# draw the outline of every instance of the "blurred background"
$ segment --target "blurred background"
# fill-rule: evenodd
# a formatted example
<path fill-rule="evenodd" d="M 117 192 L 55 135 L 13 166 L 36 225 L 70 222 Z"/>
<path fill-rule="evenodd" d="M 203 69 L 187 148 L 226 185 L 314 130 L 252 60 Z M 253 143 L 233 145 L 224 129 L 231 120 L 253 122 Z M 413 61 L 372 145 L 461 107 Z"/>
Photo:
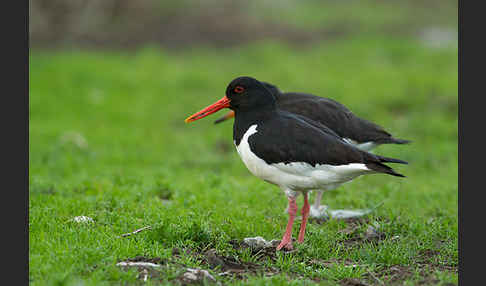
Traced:
<path fill-rule="evenodd" d="M 237 76 L 248 75 L 277 85 L 281 90 L 305 92 L 332 98 L 344 104 L 356 114 L 381 125 L 397 137 L 415 141 L 410 146 L 382 146 L 376 152 L 415 162 L 414 168 L 410 170 L 425 178 L 424 170 L 438 172 L 433 178 L 447 177 L 457 185 L 457 40 L 458 22 L 457 1 L 443 0 L 349 0 L 209 1 L 111 0 L 38 0 L 30 2 L 30 171 L 31 186 L 41 181 L 58 183 L 84 180 L 96 174 L 107 175 L 142 172 L 179 176 L 186 172 L 203 176 L 217 171 L 244 177 L 249 175 L 233 149 L 231 121 L 214 126 L 213 121 L 224 113 L 217 114 L 189 125 L 183 123 L 186 117 L 222 97 L 227 84 Z"/>
<path fill-rule="evenodd" d="M 273 39 L 297 46 L 313 45 L 317 42 L 326 41 L 366 34 L 379 34 L 385 36 L 418 38 L 430 45 L 441 46 L 455 43 L 457 39 L 457 1 L 445 0 L 420 1 L 416 0 L 360 0 L 306 0 L 302 1 L 282 0 L 263 0 L 235 1 L 209 0 L 205 1 L 119 0 L 96 1 L 92 0 L 37 0 L 30 2 L 30 42 L 33 47 L 49 48 L 72 47 L 95 48 L 133 49 L 152 44 L 171 49 L 186 48 L 197 45 L 207 45 L 213 47 L 226 47 L 240 45 L 250 42 Z"/>
<path fill-rule="evenodd" d="M 180 166 L 190 165 L 200 172 L 227 169 L 247 175 L 232 147 L 232 124 L 228 122 L 215 126 L 213 122 L 221 113 L 189 125 L 184 124 L 184 118 L 220 98 L 229 82 L 237 76 L 248 75 L 274 84 L 284 91 L 306 92 L 338 100 L 358 115 L 383 126 L 397 137 L 414 140 L 410 148 L 380 147 L 383 153 L 405 159 L 416 154 L 423 167 L 438 166 L 451 159 L 455 165 L 457 150 L 457 40 L 458 22 L 457 1 L 445 0 L 358 0 L 326 1 L 308 0 L 193 1 L 127 0 L 37 0 L 30 2 L 30 149 L 31 179 L 42 174 L 46 176 L 87 175 L 95 168 L 104 169 L 108 163 L 123 169 L 150 163 L 175 172 Z M 86 152 L 66 151 L 66 144 L 73 144 Z M 436 156 L 422 156 L 429 152 Z M 87 167 L 96 159 L 97 164 Z M 195 159 L 193 152 L 201 155 Z"/>

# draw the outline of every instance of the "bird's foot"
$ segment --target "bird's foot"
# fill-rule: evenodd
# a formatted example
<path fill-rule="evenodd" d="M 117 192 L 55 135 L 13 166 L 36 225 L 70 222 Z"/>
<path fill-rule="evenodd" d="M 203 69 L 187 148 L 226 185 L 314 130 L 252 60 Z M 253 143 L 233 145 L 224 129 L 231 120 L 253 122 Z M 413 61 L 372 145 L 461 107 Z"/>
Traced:
<path fill-rule="evenodd" d="M 328 207 L 329 206 L 323 205 L 318 206 L 320 207 L 315 207 L 313 204 L 310 208 L 309 216 L 312 218 L 324 219 L 328 219 L 329 218 Z"/>
<path fill-rule="evenodd" d="M 278 251 L 282 249 L 283 247 L 286 250 L 293 250 L 293 247 L 291 239 L 286 239 L 284 238 L 277 247 L 276 250 Z"/>

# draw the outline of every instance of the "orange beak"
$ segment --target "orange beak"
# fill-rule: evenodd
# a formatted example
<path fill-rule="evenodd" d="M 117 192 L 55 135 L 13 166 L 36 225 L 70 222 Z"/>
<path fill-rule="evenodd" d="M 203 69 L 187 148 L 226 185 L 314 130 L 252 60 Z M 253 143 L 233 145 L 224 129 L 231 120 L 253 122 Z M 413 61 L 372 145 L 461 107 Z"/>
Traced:
<path fill-rule="evenodd" d="M 187 123 L 195 121 L 207 116 L 220 110 L 220 109 L 227 108 L 230 106 L 230 101 L 225 95 L 224 97 L 213 104 L 186 118 L 185 121 Z"/>
<path fill-rule="evenodd" d="M 231 111 L 227 113 L 227 114 L 222 117 L 221 117 L 214 122 L 216 124 L 220 123 L 224 121 L 234 117 L 235 115 L 234 111 L 231 110 Z"/>

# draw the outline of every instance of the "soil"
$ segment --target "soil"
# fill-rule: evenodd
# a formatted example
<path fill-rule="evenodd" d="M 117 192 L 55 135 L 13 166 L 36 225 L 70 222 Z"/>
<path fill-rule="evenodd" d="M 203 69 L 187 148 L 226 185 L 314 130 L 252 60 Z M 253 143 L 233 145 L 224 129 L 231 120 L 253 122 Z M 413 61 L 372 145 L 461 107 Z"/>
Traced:
<path fill-rule="evenodd" d="M 354 278 L 347 278 L 342 280 L 338 283 L 343 286 L 368 286 L 371 284 L 367 284 L 363 282 L 358 279 Z"/>
<path fill-rule="evenodd" d="M 279 242 L 278 240 L 272 241 L 272 246 L 256 249 L 252 249 L 242 241 L 236 240 L 228 241 L 236 252 L 246 251 L 250 249 L 251 255 L 255 258 L 255 262 L 240 261 L 236 256 L 228 256 L 220 254 L 216 249 L 210 249 L 172 248 L 172 258 L 166 259 L 158 257 L 137 256 L 123 261 L 130 262 L 149 262 L 162 266 L 157 268 L 151 267 L 137 267 L 139 280 L 143 281 L 147 279 L 163 281 L 163 270 L 169 267 L 178 269 L 179 275 L 169 281 L 184 285 L 211 283 L 221 284 L 218 280 L 226 278 L 246 281 L 249 276 L 259 275 L 272 276 L 283 272 L 278 268 L 265 266 L 268 260 L 275 261 L 277 256 L 275 249 Z M 413 266 L 396 265 L 379 268 L 373 273 L 367 272 L 361 279 L 349 278 L 338 281 L 339 285 L 352 286 L 383 285 L 401 285 L 404 280 L 412 278 L 418 272 L 423 279 L 418 281 L 416 285 L 434 285 L 440 283 L 433 274 L 437 270 L 452 272 L 457 272 L 457 266 L 434 264 L 431 258 L 438 253 L 432 250 L 421 251 Z M 376 230 L 371 232 L 369 227 L 365 233 L 358 231 L 360 223 L 367 222 L 365 218 L 350 222 L 348 226 L 340 231 L 349 234 L 350 238 L 342 243 L 352 245 L 372 241 L 377 243 L 384 238 L 384 234 Z M 340 263 L 354 268 L 359 263 L 349 260 L 339 260 L 333 259 L 329 260 L 311 259 L 304 262 L 310 266 L 317 265 L 327 268 Z M 200 262 L 200 269 L 193 269 L 197 275 L 192 275 L 193 279 L 188 282 L 187 275 L 189 267 L 179 262 L 182 255 L 189 256 Z M 306 278 L 297 273 L 285 273 L 289 279 Z M 285 251 L 285 253 L 295 252 L 295 251 Z M 321 280 L 316 278 L 315 283 Z"/>

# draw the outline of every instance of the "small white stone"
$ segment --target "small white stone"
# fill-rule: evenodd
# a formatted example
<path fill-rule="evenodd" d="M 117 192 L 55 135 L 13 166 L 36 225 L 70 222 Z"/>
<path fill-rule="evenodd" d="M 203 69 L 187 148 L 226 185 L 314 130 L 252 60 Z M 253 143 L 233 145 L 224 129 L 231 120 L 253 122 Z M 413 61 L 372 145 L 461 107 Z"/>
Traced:
<path fill-rule="evenodd" d="M 161 267 L 161 265 L 148 262 L 127 262 L 124 261 L 117 263 L 116 266 L 133 267 L 149 267 L 156 268 Z"/>
<path fill-rule="evenodd" d="M 79 223 L 94 223 L 94 220 L 91 218 L 87 216 L 77 216 L 73 218 L 72 221 Z"/>
<path fill-rule="evenodd" d="M 217 280 L 206 270 L 199 269 L 187 268 L 187 273 L 186 271 L 183 275 L 183 277 L 185 280 L 194 281 L 198 281 L 196 280 L 201 279 L 197 277 L 201 277 L 203 279 L 207 279 L 214 282 Z"/>
<path fill-rule="evenodd" d="M 244 238 L 243 241 L 245 244 L 252 248 L 257 249 L 265 248 L 273 246 L 272 245 L 272 243 L 267 241 L 263 238 L 259 236 L 255 237 Z"/>
<path fill-rule="evenodd" d="M 195 281 L 197 280 L 197 276 L 193 273 L 191 272 L 187 272 L 183 274 L 183 278 L 187 280 Z"/>

